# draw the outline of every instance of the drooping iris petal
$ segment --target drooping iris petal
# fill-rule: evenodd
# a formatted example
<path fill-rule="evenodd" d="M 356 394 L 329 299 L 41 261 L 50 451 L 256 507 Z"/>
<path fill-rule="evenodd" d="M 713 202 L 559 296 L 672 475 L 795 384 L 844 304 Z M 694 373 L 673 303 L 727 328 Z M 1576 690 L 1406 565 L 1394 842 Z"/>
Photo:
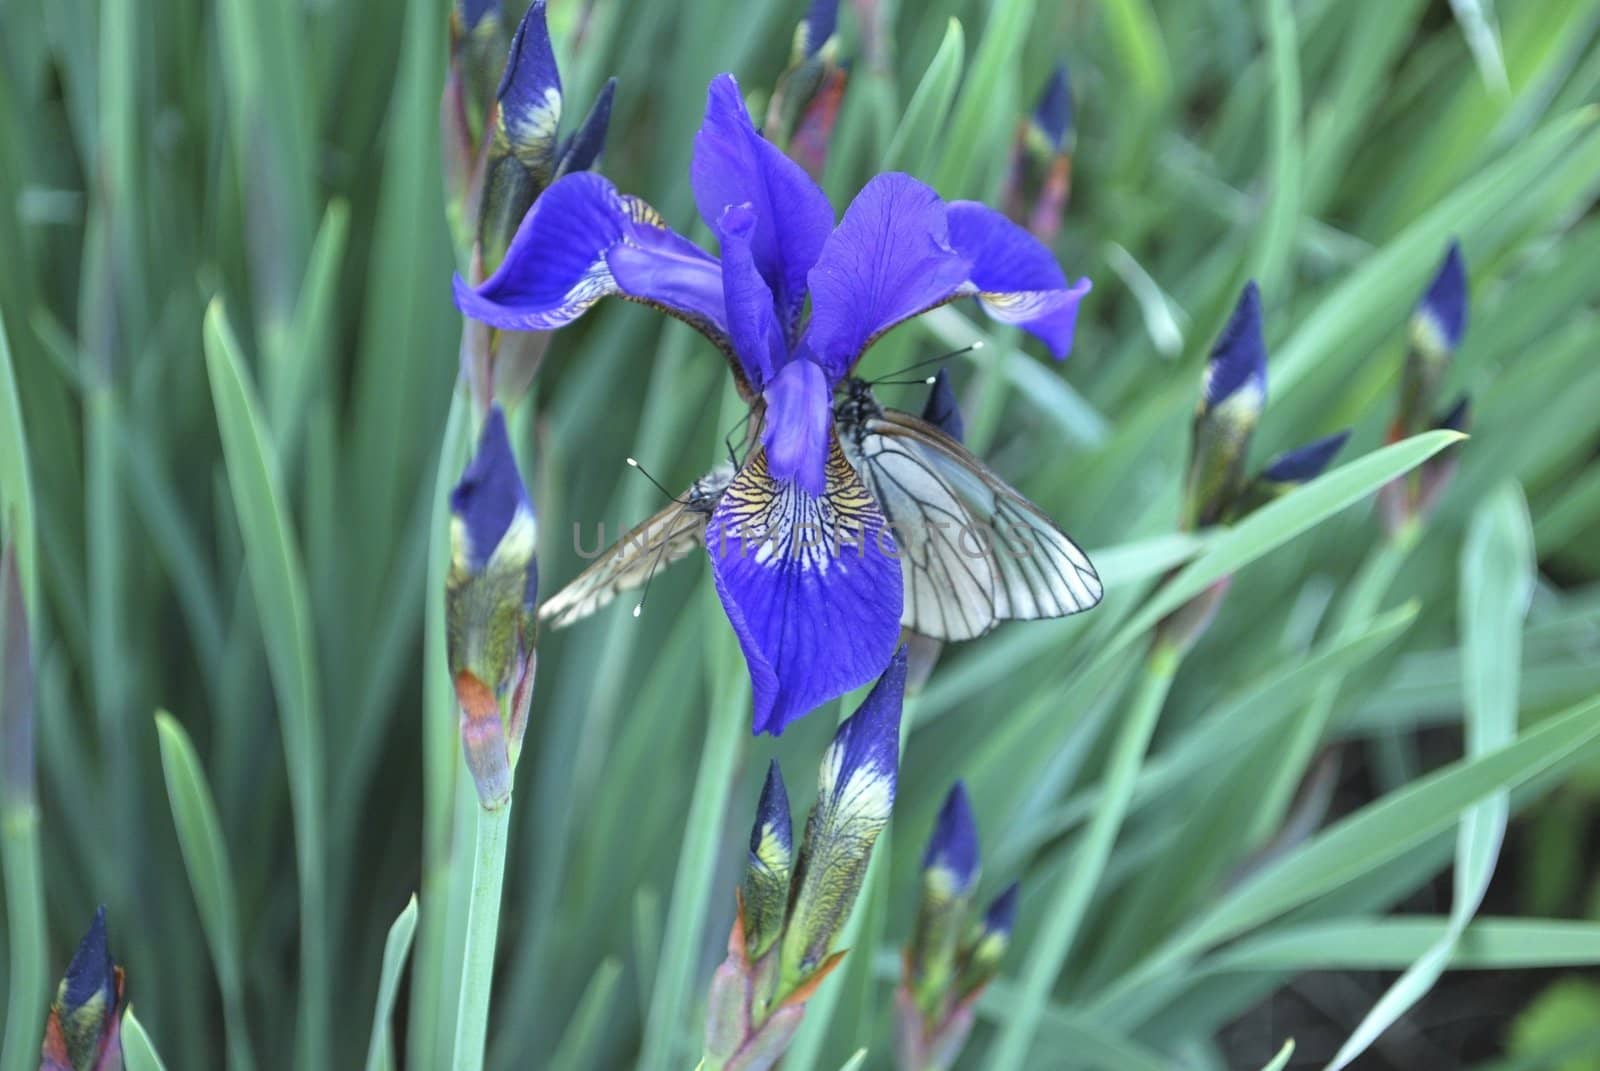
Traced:
<path fill-rule="evenodd" d="M 958 254 L 970 261 L 969 285 L 988 314 L 996 319 L 1022 327 L 1044 342 L 1054 357 L 1061 360 L 1070 352 L 1079 302 L 1091 287 L 1088 278 L 1069 283 L 1051 251 L 1029 232 L 992 208 L 975 202 L 957 201 L 948 206 L 949 242 Z"/>
<path fill-rule="evenodd" d="M 1070 350 L 1078 304 L 1090 285 L 1086 279 L 1070 285 L 1049 250 L 1024 230 L 994 210 L 969 201 L 946 205 L 932 188 L 906 175 L 892 173 L 876 176 L 860 192 L 829 239 L 810 277 L 814 315 L 805 341 L 834 380 L 845 375 L 873 340 L 900 322 L 959 297 L 976 296 L 990 315 L 1036 334 L 1059 359 Z"/>
<path fill-rule="evenodd" d="M 783 367 L 764 394 L 768 408 L 761 436 L 771 477 L 783 482 L 794 481 L 808 495 L 815 497 L 824 494 L 826 478 L 825 473 L 832 435 L 831 390 L 820 367 L 808 360 L 796 360 Z"/>
<path fill-rule="evenodd" d="M 721 270 L 717 261 L 669 229 L 645 202 L 618 193 L 611 182 L 591 172 L 578 172 L 559 179 L 540 196 L 520 226 L 500 268 L 476 289 L 457 276 L 455 283 L 455 301 L 464 314 L 499 328 L 511 330 L 552 330 L 575 320 L 603 296 L 615 294 L 653 305 L 692 324 L 726 352 L 731 352 L 724 312 Z"/>
<path fill-rule="evenodd" d="M 805 343 L 834 382 L 845 376 L 871 341 L 895 325 L 957 296 L 968 275 L 968 265 L 950 246 L 946 207 L 932 188 L 902 173 L 876 175 L 858 194 L 827 241 L 808 277 L 814 305 Z"/>
<path fill-rule="evenodd" d="M 509 145 L 520 161 L 538 174 L 548 176 L 553 163 L 562 109 L 562 90 L 559 73 L 547 25 L 544 0 L 537 0 L 527 10 L 514 35 L 498 93 L 501 119 Z"/>
<path fill-rule="evenodd" d="M 755 731 L 775 733 L 821 704 L 877 677 L 897 646 L 903 593 L 900 566 L 882 513 L 834 440 L 830 443 L 825 494 L 814 498 L 796 484 L 775 480 L 762 449 L 752 456 L 722 498 L 708 525 L 706 539 L 717 591 L 745 655 L 752 678 Z"/>
<path fill-rule="evenodd" d="M 720 217 L 718 229 L 722 236 L 724 298 L 728 325 L 735 353 L 753 387 L 759 391 L 769 384 L 788 356 L 784 330 L 779 322 L 771 289 L 754 264 L 751 242 L 756 225 L 755 213 L 749 204 L 729 205 Z"/>
<path fill-rule="evenodd" d="M 749 241 L 753 262 L 771 290 L 787 337 L 793 340 L 805 299 L 807 276 L 834 224 L 833 211 L 824 193 L 803 169 L 755 130 L 732 75 L 721 75 L 709 87 L 705 117 L 696 139 L 690 175 L 698 210 L 708 226 L 717 232 L 726 206 L 750 204 L 755 218 Z"/>

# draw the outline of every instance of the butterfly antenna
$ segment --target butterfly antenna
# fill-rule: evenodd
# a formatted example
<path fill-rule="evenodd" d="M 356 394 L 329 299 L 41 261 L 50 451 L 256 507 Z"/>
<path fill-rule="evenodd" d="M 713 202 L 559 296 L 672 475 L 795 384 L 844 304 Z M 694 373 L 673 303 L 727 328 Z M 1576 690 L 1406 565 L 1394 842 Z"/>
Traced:
<path fill-rule="evenodd" d="M 747 427 L 751 416 L 748 411 L 729 431 L 725 437 L 724 443 L 730 462 L 736 469 L 740 467 L 736 452 L 733 443 L 734 436 L 743 428 Z"/>
<path fill-rule="evenodd" d="M 958 356 L 983 349 L 985 344 L 982 339 L 977 339 L 965 347 L 918 361 L 906 367 L 879 378 L 867 381 L 870 386 L 905 384 L 921 382 L 932 383 L 933 377 L 905 380 L 898 378 L 929 365 L 945 361 Z"/>
<path fill-rule="evenodd" d="M 661 564 L 669 542 L 664 540 L 658 549 L 653 560 L 645 581 L 642 587 L 640 597 L 632 612 L 634 618 L 640 618 L 652 582 Z"/>
<path fill-rule="evenodd" d="M 626 458 L 626 464 L 639 472 L 668 499 L 679 504 L 686 504 L 686 500 L 674 495 L 659 481 L 640 465 L 636 459 L 630 456 Z"/>

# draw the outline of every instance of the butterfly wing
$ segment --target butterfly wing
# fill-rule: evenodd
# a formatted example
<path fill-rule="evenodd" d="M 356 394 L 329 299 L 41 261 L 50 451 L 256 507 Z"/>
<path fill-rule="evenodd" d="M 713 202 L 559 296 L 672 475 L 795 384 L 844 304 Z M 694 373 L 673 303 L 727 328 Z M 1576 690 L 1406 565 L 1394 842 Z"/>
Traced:
<path fill-rule="evenodd" d="M 887 409 L 843 430 L 848 453 L 891 523 L 901 558 L 905 595 L 902 625 L 918 633 L 941 640 L 966 640 L 987 632 L 1000 621 L 1062 617 L 1097 605 L 1103 587 L 1088 557 L 1047 516 L 955 440 L 924 421 L 905 413 Z"/>
<path fill-rule="evenodd" d="M 564 628 L 606 606 L 620 594 L 645 585 L 655 571 L 682 559 L 702 544 L 711 512 L 732 479 L 732 469 L 723 465 L 694 484 L 681 500 L 672 502 L 619 539 L 577 577 L 541 605 L 538 612 L 540 623 L 554 629 Z"/>

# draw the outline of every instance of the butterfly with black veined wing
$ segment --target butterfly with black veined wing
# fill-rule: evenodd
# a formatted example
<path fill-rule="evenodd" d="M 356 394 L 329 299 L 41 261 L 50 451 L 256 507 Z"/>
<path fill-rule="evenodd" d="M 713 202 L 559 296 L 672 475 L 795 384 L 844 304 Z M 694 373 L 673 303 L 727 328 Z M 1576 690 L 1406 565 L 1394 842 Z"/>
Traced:
<path fill-rule="evenodd" d="M 694 482 L 687 492 L 623 536 L 570 583 L 540 606 L 538 613 L 540 623 L 558 629 L 587 617 L 625 592 L 647 584 L 657 569 L 681 559 L 703 543 L 709 517 L 734 476 L 733 466 L 724 463 Z"/>
<path fill-rule="evenodd" d="M 931 638 L 953 642 L 981 636 L 1002 621 L 1061 617 L 1086 610 L 1099 603 L 1104 588 L 1086 554 L 1047 516 L 960 443 L 931 422 L 879 404 L 866 380 L 851 379 L 834 415 L 845 454 L 864 480 L 889 522 L 900 560 L 904 585 L 902 627 Z"/>
<path fill-rule="evenodd" d="M 1062 617 L 1097 605 L 1103 588 L 1087 555 L 1041 511 L 957 441 L 927 420 L 879 404 L 866 380 L 850 379 L 834 414 L 843 453 L 862 478 L 891 525 L 904 583 L 903 627 L 937 640 L 966 640 L 984 634 L 1001 621 Z M 560 629 L 592 613 L 623 592 L 647 583 L 656 569 L 681 559 L 704 541 L 708 520 L 735 473 L 725 464 L 699 480 L 683 496 L 633 530 L 539 609 L 540 622 Z"/>

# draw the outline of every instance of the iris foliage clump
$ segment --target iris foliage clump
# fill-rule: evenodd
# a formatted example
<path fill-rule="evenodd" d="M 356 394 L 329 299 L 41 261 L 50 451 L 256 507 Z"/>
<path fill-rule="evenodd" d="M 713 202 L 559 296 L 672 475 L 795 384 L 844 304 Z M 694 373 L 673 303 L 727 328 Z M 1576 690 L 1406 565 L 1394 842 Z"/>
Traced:
<path fill-rule="evenodd" d="M 1550 974 L 1600 965 L 1590 847 L 1600 743 L 1599 479 L 1600 11 L 1589 0 L 1344 0 L 849 3 L 550 1 L 548 40 L 514 36 L 521 14 L 482 3 L 99 2 L 8 6 L 0 39 L 0 641 L 1 1071 L 103 1066 L 117 1047 L 127 1068 L 459 1068 L 486 1029 L 488 1069 L 737 1066 L 783 1031 L 784 1068 L 1195 1068 L 1548 1066 L 1600 1052 L 1592 997 Z M 909 634 L 909 692 L 867 694 L 898 638 L 877 618 L 868 665 L 805 665 L 824 685 L 793 693 L 697 555 L 572 627 L 534 634 L 534 609 L 632 525 L 668 504 L 624 459 L 678 490 L 742 451 L 752 393 L 801 417 L 773 443 L 790 478 L 823 488 L 827 402 L 844 368 L 813 371 L 791 319 L 734 377 L 691 326 L 613 301 L 536 336 L 465 323 L 451 296 L 491 278 L 537 192 L 557 181 L 636 194 L 685 239 L 723 255 L 755 225 L 740 212 L 708 221 L 690 177 L 710 86 L 819 183 L 837 214 L 880 173 L 905 172 L 938 204 L 990 204 L 1048 245 L 1058 289 L 1081 277 L 1071 360 L 973 299 L 996 288 L 953 274 L 937 307 L 878 339 L 856 368 L 889 407 L 928 415 L 1074 536 L 1105 586 L 1098 608 L 943 646 Z M 856 898 L 804 900 L 835 833 L 859 847 L 841 867 Z M 559 123 L 546 95 L 495 99 L 507 56 L 558 85 Z M 835 790 L 872 787 L 867 836 Z M 1490 1002 L 1457 972 L 1493 971 Z M 819 652 L 867 658 L 834 635 Z"/>

